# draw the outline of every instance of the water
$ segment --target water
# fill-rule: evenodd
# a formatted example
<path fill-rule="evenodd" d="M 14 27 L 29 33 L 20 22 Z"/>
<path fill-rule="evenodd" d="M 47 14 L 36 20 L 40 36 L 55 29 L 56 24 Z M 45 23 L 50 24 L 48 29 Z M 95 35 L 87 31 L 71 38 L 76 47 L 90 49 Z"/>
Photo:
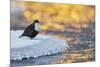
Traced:
<path fill-rule="evenodd" d="M 58 61 L 62 59 L 64 55 L 65 56 L 68 54 L 66 53 L 57 53 L 59 54 L 48 55 L 35 58 L 32 58 L 32 57 L 28 59 L 24 58 L 23 60 L 11 60 L 11 65 L 12 67 L 17 66 L 27 66 L 38 65 L 42 65 L 47 64 L 45 65 L 52 64 L 56 64 L 57 62 Z"/>

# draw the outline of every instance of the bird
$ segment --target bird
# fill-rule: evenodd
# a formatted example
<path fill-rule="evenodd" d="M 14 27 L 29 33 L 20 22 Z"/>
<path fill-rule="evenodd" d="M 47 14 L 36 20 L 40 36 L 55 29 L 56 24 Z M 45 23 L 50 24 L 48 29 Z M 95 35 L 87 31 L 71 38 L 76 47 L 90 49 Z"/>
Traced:
<path fill-rule="evenodd" d="M 40 29 L 40 24 L 39 20 L 35 19 L 34 21 L 33 19 L 33 23 L 29 25 L 28 24 L 28 28 L 27 26 L 26 28 L 21 36 L 18 37 L 20 38 L 24 36 L 26 36 L 32 39 L 35 37 L 37 37 L 35 36 L 39 33 Z"/>

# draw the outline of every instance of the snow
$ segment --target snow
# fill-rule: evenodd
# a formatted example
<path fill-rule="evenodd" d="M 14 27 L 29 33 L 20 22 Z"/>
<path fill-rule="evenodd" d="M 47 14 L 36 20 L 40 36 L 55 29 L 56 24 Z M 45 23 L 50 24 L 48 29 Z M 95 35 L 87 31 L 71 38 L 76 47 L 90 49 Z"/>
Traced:
<path fill-rule="evenodd" d="M 48 55 L 56 54 L 60 52 L 63 52 L 63 50 L 68 48 L 68 45 L 66 41 L 58 38 L 56 38 L 52 36 L 48 35 L 38 34 L 35 38 L 31 39 L 27 37 L 21 38 L 18 37 L 24 32 L 22 30 L 19 30 L 15 31 L 11 31 L 11 60 L 21 60 L 23 58 L 35 57 L 34 58 L 41 56 Z"/>

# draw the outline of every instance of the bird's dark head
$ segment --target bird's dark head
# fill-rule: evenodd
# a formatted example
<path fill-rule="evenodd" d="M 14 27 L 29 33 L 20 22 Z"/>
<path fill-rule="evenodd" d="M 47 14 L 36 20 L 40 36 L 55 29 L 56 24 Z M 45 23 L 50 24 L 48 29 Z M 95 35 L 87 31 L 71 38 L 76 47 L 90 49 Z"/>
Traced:
<path fill-rule="evenodd" d="M 32 22 L 34 23 L 39 23 L 39 19 L 38 21 L 37 19 Z"/>

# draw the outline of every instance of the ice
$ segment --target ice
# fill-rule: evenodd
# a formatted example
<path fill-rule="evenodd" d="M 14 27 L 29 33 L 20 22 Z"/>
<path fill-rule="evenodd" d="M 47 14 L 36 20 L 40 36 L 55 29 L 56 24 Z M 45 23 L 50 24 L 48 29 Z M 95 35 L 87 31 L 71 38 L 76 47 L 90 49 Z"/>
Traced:
<path fill-rule="evenodd" d="M 68 45 L 66 41 L 62 39 L 56 38 L 52 36 L 48 35 L 38 34 L 35 38 L 31 39 L 27 37 L 19 38 L 19 36 L 24 32 L 22 30 L 18 30 L 16 31 L 11 31 L 11 60 L 21 60 L 23 58 L 27 58 L 34 57 L 35 58 L 41 56 L 47 55 L 56 54 L 60 52 L 63 52 L 63 50 L 68 48 Z"/>

